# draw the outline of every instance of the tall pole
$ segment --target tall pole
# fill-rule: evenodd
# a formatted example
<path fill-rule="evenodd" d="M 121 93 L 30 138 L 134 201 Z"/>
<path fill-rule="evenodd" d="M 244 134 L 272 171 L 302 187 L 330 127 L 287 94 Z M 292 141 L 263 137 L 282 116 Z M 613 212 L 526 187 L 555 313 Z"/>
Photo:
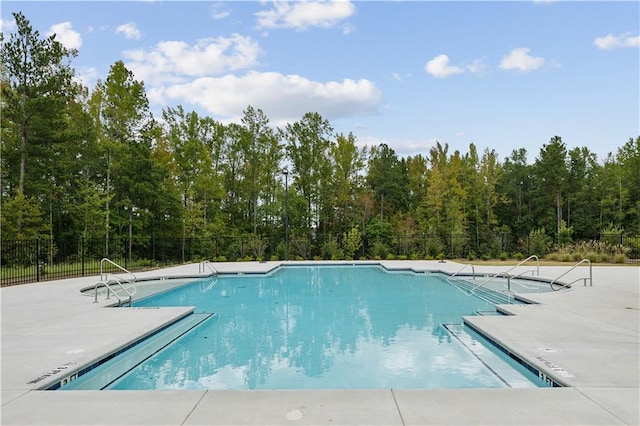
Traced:
<path fill-rule="evenodd" d="M 284 168 L 283 173 L 285 177 L 285 260 L 288 260 L 289 232 L 288 225 L 288 170 Z"/>

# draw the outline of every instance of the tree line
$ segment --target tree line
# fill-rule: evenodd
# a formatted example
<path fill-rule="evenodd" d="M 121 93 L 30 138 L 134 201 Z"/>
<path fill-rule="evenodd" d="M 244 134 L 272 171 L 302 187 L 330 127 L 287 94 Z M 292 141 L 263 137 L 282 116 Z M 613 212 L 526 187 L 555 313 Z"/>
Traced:
<path fill-rule="evenodd" d="M 21 13 L 14 13 L 17 29 L 6 37 L 2 33 L 1 108 L 1 236 L 3 240 L 47 237 L 56 240 L 79 236 L 103 241 L 107 254 L 112 240 L 125 239 L 131 244 L 167 237 L 202 238 L 229 235 L 285 236 L 330 244 L 356 236 L 386 242 L 399 235 L 429 235 L 445 243 L 455 234 L 468 235 L 478 247 L 491 247 L 498 233 L 516 241 L 536 233 L 557 241 L 594 239 L 602 232 L 640 233 L 640 137 L 631 138 L 601 161 L 586 147 L 570 148 L 556 135 L 543 145 L 531 163 L 525 148 L 515 149 L 502 162 L 491 148 L 479 153 L 473 142 L 464 154 L 440 142 L 417 155 L 402 157 L 386 144 L 359 148 L 355 134 L 335 133 L 329 121 L 316 112 L 307 112 L 297 121 L 279 128 L 272 125 L 261 109 L 248 105 L 240 122 L 227 125 L 179 106 L 166 106 L 159 118 L 152 115 L 144 86 L 120 60 L 112 64 L 107 77 L 89 88 L 76 81 L 72 63 L 78 52 L 64 47 L 54 35 L 42 38 Z"/>

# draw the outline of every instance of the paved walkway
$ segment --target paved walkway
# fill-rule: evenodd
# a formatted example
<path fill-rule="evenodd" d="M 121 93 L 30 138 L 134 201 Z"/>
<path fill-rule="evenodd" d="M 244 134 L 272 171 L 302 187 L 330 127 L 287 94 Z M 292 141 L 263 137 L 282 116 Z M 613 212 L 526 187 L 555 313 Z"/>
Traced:
<path fill-rule="evenodd" d="M 309 424 L 381 424 L 385 425 L 468 424 L 540 424 L 587 425 L 640 424 L 640 267 L 594 267 L 592 287 L 577 286 L 567 291 L 528 295 L 537 305 L 507 306 L 513 316 L 466 317 L 467 322 L 531 363 L 550 377 L 568 386 L 562 388 L 405 390 L 401 389 L 349 390 L 235 391 L 42 391 L 38 390 L 103 357 L 105 353 L 121 347 L 190 312 L 190 308 L 136 309 L 105 309 L 105 301 L 94 304 L 91 296 L 81 295 L 79 289 L 95 284 L 96 276 L 1 288 L 1 425 L 110 425 Z M 455 272 L 462 266 L 453 262 L 405 261 L 382 262 L 388 268 Z M 214 264 L 220 272 L 263 272 L 278 266 L 275 262 Z M 145 276 L 198 276 L 198 264 L 139 274 Z M 555 278 L 569 267 L 541 267 L 540 276 Z M 577 269 L 565 277 L 568 282 L 585 274 L 586 267 Z M 492 273 L 506 268 L 476 266 L 476 272 Z"/>

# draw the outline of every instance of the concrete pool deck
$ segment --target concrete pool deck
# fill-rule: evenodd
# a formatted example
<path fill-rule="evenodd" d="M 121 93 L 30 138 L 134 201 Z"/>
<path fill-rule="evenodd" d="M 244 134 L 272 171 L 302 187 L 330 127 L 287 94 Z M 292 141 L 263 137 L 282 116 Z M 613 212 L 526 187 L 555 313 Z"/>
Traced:
<path fill-rule="evenodd" d="M 425 390 L 390 389 L 358 390 L 224 391 L 46 391 L 38 390 L 67 376 L 83 365 L 89 365 L 109 353 L 189 312 L 188 308 L 140 309 L 133 308 L 109 309 L 103 297 L 95 304 L 93 298 L 78 291 L 97 282 L 96 276 L 1 288 L 1 425 L 163 425 L 366 424 L 399 425 L 489 424 L 640 425 L 640 267 L 628 266 L 593 267 L 593 287 L 583 287 L 581 281 L 568 291 L 528 294 L 535 305 L 508 305 L 511 316 L 487 316 L 465 317 L 470 324 L 567 387 L 519 389 L 447 389 Z M 388 269 L 455 272 L 462 266 L 454 262 L 420 261 L 380 261 Z M 215 263 L 220 272 L 265 272 L 277 266 L 279 262 Z M 198 275 L 198 263 L 137 274 L 141 277 L 169 277 Z M 540 266 L 540 276 L 554 279 L 572 266 Z M 561 280 L 567 282 L 586 275 L 588 267 L 578 267 Z M 508 269 L 504 267 L 476 266 L 476 273 L 494 273 Z"/>

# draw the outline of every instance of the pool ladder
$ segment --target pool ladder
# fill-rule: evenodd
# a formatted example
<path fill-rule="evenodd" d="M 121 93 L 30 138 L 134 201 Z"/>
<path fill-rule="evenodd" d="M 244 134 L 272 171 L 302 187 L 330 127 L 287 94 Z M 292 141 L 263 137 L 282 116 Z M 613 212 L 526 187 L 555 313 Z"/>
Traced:
<path fill-rule="evenodd" d="M 118 306 L 131 303 L 132 297 L 136 291 L 136 287 L 133 285 L 127 285 L 135 282 L 138 278 L 133 273 L 107 258 L 103 258 L 100 263 L 100 281 L 94 286 L 94 303 L 98 303 L 98 288 L 102 287 L 106 288 L 106 299 L 109 300 L 112 293 L 118 300 Z M 111 273 L 111 276 L 106 272 L 104 266 L 105 263 L 111 264 L 123 272 L 129 275 L 129 278 L 124 278 Z"/>
<path fill-rule="evenodd" d="M 206 260 L 205 261 L 201 261 L 199 264 L 199 273 L 201 274 L 205 273 L 207 269 L 211 272 L 213 276 L 217 276 L 218 275 L 218 271 L 217 270 L 210 261 Z"/>

